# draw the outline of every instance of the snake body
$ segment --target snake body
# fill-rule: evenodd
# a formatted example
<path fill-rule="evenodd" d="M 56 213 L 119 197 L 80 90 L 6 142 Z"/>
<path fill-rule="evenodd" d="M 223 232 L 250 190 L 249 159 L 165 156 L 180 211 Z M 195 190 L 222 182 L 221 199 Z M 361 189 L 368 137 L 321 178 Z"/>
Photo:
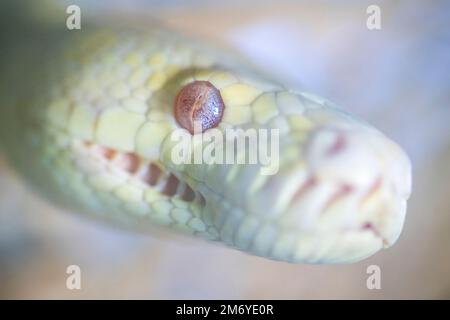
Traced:
<path fill-rule="evenodd" d="M 1 142 L 5 155 L 21 174 L 44 196 L 63 206 L 134 229 L 146 230 L 158 226 L 223 244 L 258 256 L 295 263 L 344 263 L 358 261 L 395 242 L 401 232 L 411 185 L 409 159 L 399 147 L 374 128 L 343 111 L 327 100 L 306 92 L 291 90 L 254 70 L 239 59 L 168 31 L 151 28 L 103 24 L 83 26 L 81 31 L 67 31 L 64 22 L 35 25 L 33 21 L 21 29 L 10 18 L 8 33 L 2 40 L 6 45 L 1 55 Z M 274 175 L 262 175 L 260 164 L 175 164 L 171 159 L 174 143 L 171 132 L 182 129 L 174 117 L 174 100 L 183 86 L 196 81 L 207 81 L 219 90 L 225 106 L 222 118 L 216 129 L 222 132 L 229 128 L 279 129 L 279 169 Z M 207 146 L 200 143 L 193 146 L 202 150 Z"/>

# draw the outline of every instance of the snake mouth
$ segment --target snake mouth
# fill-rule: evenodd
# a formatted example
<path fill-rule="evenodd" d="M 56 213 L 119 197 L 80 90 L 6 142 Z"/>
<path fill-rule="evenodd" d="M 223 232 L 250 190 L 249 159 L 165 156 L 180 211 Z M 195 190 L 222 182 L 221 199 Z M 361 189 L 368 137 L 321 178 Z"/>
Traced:
<path fill-rule="evenodd" d="M 87 141 L 82 141 L 82 145 L 90 157 L 98 161 L 109 168 L 112 173 L 118 173 L 122 175 L 126 175 L 129 179 L 139 182 L 148 188 L 152 188 L 157 191 L 162 195 L 168 197 L 176 197 L 186 202 L 191 202 L 198 201 L 202 204 L 205 200 L 202 194 L 193 190 L 189 185 L 180 179 L 173 173 L 165 168 L 156 160 L 149 160 L 140 156 L 136 153 L 132 152 L 125 152 Z"/>
<path fill-rule="evenodd" d="M 294 211 L 302 211 L 302 221 L 299 223 L 307 230 L 315 225 L 312 221 L 322 221 L 321 223 L 330 219 L 334 219 L 333 215 L 339 214 L 342 207 L 350 203 L 354 205 L 353 209 L 355 213 L 354 221 L 356 225 L 351 226 L 344 223 L 341 227 L 342 232 L 369 232 L 375 237 L 380 239 L 384 247 L 388 247 L 393 243 L 389 239 L 393 237 L 387 235 L 380 221 L 384 215 L 389 214 L 389 212 L 383 212 L 381 209 L 383 204 L 377 199 L 383 191 L 383 182 L 382 178 L 376 178 L 370 186 L 365 190 L 358 190 L 354 186 L 347 184 L 343 184 L 332 187 L 328 191 L 320 188 L 317 176 L 311 176 L 298 186 L 296 192 L 294 192 L 289 204 L 289 208 Z M 309 202 L 312 198 L 319 199 L 317 192 L 322 192 L 326 195 L 316 204 Z M 368 208 L 376 206 L 377 215 L 366 215 Z M 349 217 L 344 215 L 341 219 L 346 221 Z M 355 219 L 358 215 L 362 217 L 359 219 Z M 305 203 L 311 206 L 304 207 Z M 298 203 L 301 206 L 299 210 Z"/>

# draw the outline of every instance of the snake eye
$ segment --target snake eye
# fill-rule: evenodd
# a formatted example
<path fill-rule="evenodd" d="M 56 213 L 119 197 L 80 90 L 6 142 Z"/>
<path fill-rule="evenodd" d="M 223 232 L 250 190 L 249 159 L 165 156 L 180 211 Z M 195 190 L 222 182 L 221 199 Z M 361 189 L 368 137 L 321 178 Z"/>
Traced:
<path fill-rule="evenodd" d="M 197 125 L 201 125 L 201 133 L 208 129 L 216 127 L 220 122 L 222 118 L 224 107 L 225 107 L 221 96 L 219 90 L 207 81 L 193 81 L 182 88 L 176 97 L 174 109 L 175 117 L 178 124 L 187 130 L 192 134 L 194 134 L 194 129 Z"/>

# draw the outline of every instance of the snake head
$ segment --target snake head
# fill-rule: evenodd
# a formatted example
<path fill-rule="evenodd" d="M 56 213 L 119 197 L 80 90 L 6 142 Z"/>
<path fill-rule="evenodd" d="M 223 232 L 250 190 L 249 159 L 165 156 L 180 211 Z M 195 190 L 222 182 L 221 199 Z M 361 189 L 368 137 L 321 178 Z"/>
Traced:
<path fill-rule="evenodd" d="M 204 155 L 208 144 L 224 149 L 221 154 L 230 150 L 236 153 L 235 162 L 225 163 L 224 159 L 207 163 L 173 165 L 173 159 L 164 158 L 163 162 L 193 184 L 206 200 L 202 218 L 214 228 L 217 240 L 250 253 L 278 260 L 301 263 L 341 263 L 358 261 L 371 255 L 381 248 L 391 246 L 400 235 L 406 212 L 406 201 L 410 195 L 411 183 L 410 162 L 401 149 L 382 134 L 365 123 L 340 110 L 330 102 L 308 93 L 286 90 L 280 87 L 262 89 L 244 78 L 241 82 L 225 88 L 223 117 L 215 129 L 199 130 L 197 135 L 206 137 L 206 142 L 190 143 L 190 150 L 200 149 L 198 154 Z M 251 162 L 251 153 L 256 152 L 261 157 L 261 148 L 265 156 L 269 150 L 269 162 Z M 239 148 L 239 143 L 230 148 L 228 142 L 236 138 L 249 139 L 247 147 Z M 239 164 L 239 157 L 250 162 Z"/>

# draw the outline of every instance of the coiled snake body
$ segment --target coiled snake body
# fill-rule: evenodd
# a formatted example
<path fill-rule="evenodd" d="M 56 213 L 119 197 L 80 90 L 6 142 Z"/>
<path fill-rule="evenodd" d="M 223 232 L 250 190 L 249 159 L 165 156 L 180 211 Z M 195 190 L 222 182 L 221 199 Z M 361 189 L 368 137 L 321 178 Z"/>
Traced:
<path fill-rule="evenodd" d="M 132 228 L 143 229 L 156 225 L 224 244 L 255 255 L 295 263 L 337 263 L 358 261 L 395 242 L 401 231 L 411 184 L 409 160 L 399 147 L 376 130 L 337 108 L 327 100 L 306 92 L 293 91 L 255 72 L 238 60 L 166 31 L 131 27 L 84 25 L 82 30 L 70 33 L 63 24 L 35 24 L 30 20 L 20 28 L 9 18 L 2 41 L 5 45 L 1 58 L 1 141 L 4 152 L 18 170 L 38 191 L 61 205 Z M 175 164 L 171 159 L 174 142 L 170 137 L 174 129 L 182 129 L 174 114 L 174 102 L 182 87 L 196 81 L 206 81 L 219 91 L 224 105 L 222 117 L 216 127 L 222 133 L 228 128 L 279 129 L 279 170 L 274 175 L 262 175 L 260 164 Z M 206 148 L 202 143 L 192 148 Z"/>

